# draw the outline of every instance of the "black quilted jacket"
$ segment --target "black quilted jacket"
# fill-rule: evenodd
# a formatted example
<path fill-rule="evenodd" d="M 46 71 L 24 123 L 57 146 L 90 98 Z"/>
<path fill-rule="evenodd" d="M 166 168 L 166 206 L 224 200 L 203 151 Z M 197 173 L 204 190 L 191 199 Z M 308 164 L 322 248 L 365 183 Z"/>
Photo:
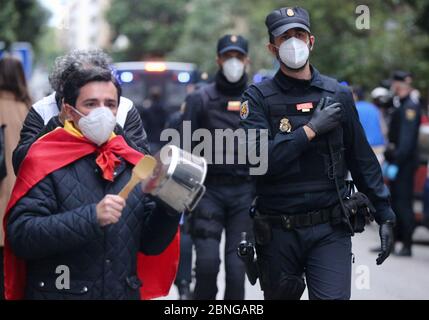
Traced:
<path fill-rule="evenodd" d="M 155 203 L 149 196 L 143 194 L 138 185 L 130 194 L 119 223 L 102 228 L 97 224 L 95 205 L 107 194 L 117 194 L 130 178 L 132 166 L 123 160 L 116 170 L 114 183 L 103 179 L 95 162 L 95 155 L 89 155 L 49 175 L 29 191 L 13 208 L 8 219 L 7 231 L 10 244 L 15 254 L 27 261 L 27 276 L 26 299 L 139 299 L 139 289 L 141 284 L 136 275 L 136 255 L 139 250 L 148 255 L 156 255 L 163 251 L 172 240 L 178 227 L 179 215 L 170 209 Z M 58 278 L 66 275 L 62 266 L 66 266 L 70 272 L 70 289 L 63 289 L 58 283 L 65 285 L 64 278 Z"/>

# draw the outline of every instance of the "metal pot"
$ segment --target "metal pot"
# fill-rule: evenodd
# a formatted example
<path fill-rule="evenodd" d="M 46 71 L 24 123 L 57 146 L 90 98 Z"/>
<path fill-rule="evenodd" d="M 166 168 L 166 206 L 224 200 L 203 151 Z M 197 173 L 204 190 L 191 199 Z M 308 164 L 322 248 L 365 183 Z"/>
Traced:
<path fill-rule="evenodd" d="M 205 188 L 203 184 L 207 173 L 207 163 L 205 159 L 201 157 L 195 156 L 173 145 L 167 145 L 161 149 L 155 157 L 157 161 L 157 165 L 150 179 L 142 182 L 143 191 L 152 195 L 160 199 L 178 212 L 182 212 L 186 210 L 193 211 L 205 192 Z"/>

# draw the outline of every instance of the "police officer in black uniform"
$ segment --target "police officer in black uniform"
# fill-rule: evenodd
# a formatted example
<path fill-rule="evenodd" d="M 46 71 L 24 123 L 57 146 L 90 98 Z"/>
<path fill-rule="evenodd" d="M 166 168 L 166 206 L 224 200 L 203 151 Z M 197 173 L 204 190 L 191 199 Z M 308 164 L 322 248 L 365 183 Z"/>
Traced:
<path fill-rule="evenodd" d="M 244 294 L 245 266 L 237 255 L 236 251 L 242 232 L 251 233 L 251 221 L 248 210 L 254 195 L 254 186 L 245 164 L 239 165 L 237 159 L 238 139 L 235 139 L 235 148 L 228 148 L 224 142 L 221 156 L 223 160 L 221 164 L 209 164 L 207 177 L 205 181 L 206 192 L 191 218 L 191 233 L 196 251 L 196 283 L 194 291 L 194 299 L 216 300 L 217 288 L 217 277 L 220 265 L 219 250 L 222 233 L 225 229 L 225 292 L 224 299 L 243 300 Z M 226 35 L 219 39 L 217 46 L 217 61 L 219 68 L 213 83 L 204 86 L 187 97 L 183 119 L 191 122 L 192 132 L 201 128 L 208 129 L 214 141 L 216 136 L 215 129 L 230 129 L 235 130 L 239 128 L 240 118 L 239 114 L 241 97 L 247 86 L 248 79 L 245 69 L 249 62 L 248 55 L 248 41 L 240 35 Z M 219 146 L 213 145 L 212 154 L 204 157 L 211 156 L 212 163 L 219 157 Z M 228 151 L 233 153 L 229 155 L 234 157 L 234 164 L 226 164 L 226 158 Z"/>
<path fill-rule="evenodd" d="M 392 114 L 388 132 L 389 144 L 385 152 L 385 159 L 388 164 L 385 171 L 388 179 L 392 196 L 392 206 L 398 218 L 397 228 L 395 232 L 397 239 L 402 241 L 403 246 L 397 255 L 402 256 L 411 256 L 412 235 L 414 230 L 415 224 L 413 206 L 414 175 L 419 163 L 419 157 L 417 144 L 421 115 L 421 109 L 419 99 L 412 97 L 412 78 L 409 72 L 401 71 L 397 71 L 393 74 L 392 89 L 395 95 L 394 102 L 394 110 Z"/>
<path fill-rule="evenodd" d="M 305 287 L 304 274 L 310 299 L 349 299 L 351 290 L 351 237 L 354 227 L 346 216 L 361 210 L 363 199 L 354 209 L 346 199 L 348 193 L 344 180 L 347 169 L 350 170 L 357 188 L 370 199 L 375 208 L 375 218 L 379 225 L 382 250 L 376 262 L 380 265 L 389 255 L 393 240 L 393 227 L 395 216 L 389 204 L 389 191 L 383 183 L 382 173 L 376 157 L 368 143 L 358 117 L 351 92 L 348 88 L 340 85 L 336 80 L 323 75 L 313 66 L 309 64 L 309 55 L 316 41 L 311 32 L 308 12 L 304 8 L 294 7 L 272 11 L 266 18 L 270 41 L 267 48 L 280 61 L 280 69 L 273 78 L 252 86 L 244 93 L 241 108 L 242 127 L 246 129 L 268 129 L 268 169 L 265 175 L 257 177 L 256 193 L 257 197 L 254 225 L 260 281 L 266 299 L 300 299 Z M 248 144 L 256 142 L 256 148 L 264 148 L 264 142 L 261 133 L 255 141 L 248 140 Z M 365 208 L 370 208 L 371 204 L 365 204 Z"/>

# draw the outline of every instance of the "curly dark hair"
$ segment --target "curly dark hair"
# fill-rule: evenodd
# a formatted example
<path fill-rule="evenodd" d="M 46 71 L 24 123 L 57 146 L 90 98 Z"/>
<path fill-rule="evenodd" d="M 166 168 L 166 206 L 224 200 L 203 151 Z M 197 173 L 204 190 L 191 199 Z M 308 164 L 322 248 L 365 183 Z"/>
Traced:
<path fill-rule="evenodd" d="M 83 68 L 98 67 L 110 71 L 110 66 L 112 59 L 104 51 L 97 49 L 95 50 L 74 50 L 63 56 L 56 58 L 53 69 L 49 77 L 49 81 L 53 89 L 62 97 L 64 84 L 70 74 L 78 70 Z"/>
<path fill-rule="evenodd" d="M 64 83 L 63 90 L 63 94 L 64 102 L 72 106 L 75 106 L 78 97 L 80 93 L 80 89 L 87 84 L 91 82 L 97 81 L 106 82 L 112 82 L 115 86 L 117 90 L 117 100 L 119 104 L 121 93 L 121 89 L 120 85 L 110 71 L 103 68 L 97 67 L 93 67 L 89 68 L 82 68 L 77 70 L 70 74 Z"/>

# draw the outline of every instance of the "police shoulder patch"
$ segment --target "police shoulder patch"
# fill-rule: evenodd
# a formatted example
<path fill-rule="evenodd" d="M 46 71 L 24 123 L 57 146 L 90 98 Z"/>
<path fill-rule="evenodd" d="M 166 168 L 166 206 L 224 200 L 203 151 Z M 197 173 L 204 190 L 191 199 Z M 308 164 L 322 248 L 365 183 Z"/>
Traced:
<path fill-rule="evenodd" d="M 241 105 L 240 110 L 240 118 L 244 120 L 245 119 L 248 117 L 250 111 L 249 109 L 248 100 L 244 101 Z"/>
<path fill-rule="evenodd" d="M 407 109 L 406 112 L 406 119 L 410 121 L 413 121 L 416 117 L 416 110 L 412 109 Z"/>

